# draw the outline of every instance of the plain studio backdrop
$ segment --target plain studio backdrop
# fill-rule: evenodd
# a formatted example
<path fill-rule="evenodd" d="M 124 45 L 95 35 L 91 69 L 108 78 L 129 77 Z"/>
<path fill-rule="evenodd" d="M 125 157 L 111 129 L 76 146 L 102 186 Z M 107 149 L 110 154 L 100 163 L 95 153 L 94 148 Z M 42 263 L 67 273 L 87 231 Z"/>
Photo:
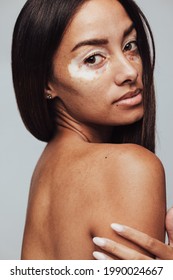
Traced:
<path fill-rule="evenodd" d="M 14 95 L 11 73 L 11 45 L 12 33 L 15 21 L 19 12 L 26 1 L 22 0 L 0 0 L 0 97 L 1 95 L 0 104 L 0 260 L 16 259 L 20 259 L 20 255 L 27 203 L 28 194 L 31 176 L 34 168 L 39 156 L 45 145 L 45 144 L 37 140 L 25 129 L 18 112 Z M 156 46 L 157 56 L 155 77 L 156 83 L 157 105 L 157 154 L 162 161 L 165 168 L 167 181 L 167 203 L 168 209 L 173 203 L 173 150 L 172 146 L 173 140 L 173 73 L 172 69 L 173 61 L 173 33 L 172 29 L 173 23 L 173 18 L 172 14 L 173 8 L 173 0 L 136 0 L 146 15 L 151 25 L 154 34 Z"/>

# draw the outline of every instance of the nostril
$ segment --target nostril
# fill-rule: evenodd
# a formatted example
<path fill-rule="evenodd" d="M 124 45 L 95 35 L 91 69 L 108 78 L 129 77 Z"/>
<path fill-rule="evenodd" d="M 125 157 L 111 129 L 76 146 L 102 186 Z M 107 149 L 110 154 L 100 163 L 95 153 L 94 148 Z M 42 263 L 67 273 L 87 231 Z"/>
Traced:
<path fill-rule="evenodd" d="M 115 63 L 114 74 L 115 72 L 114 77 L 115 83 L 118 85 L 127 84 L 131 84 L 135 83 L 140 73 L 142 74 L 142 70 L 141 72 L 142 67 L 142 63 L 139 62 L 135 63 L 135 58 L 132 59 L 134 60 L 133 62 L 131 58 L 130 60 L 131 55 L 126 56 L 122 55 L 124 56 L 119 55 L 119 57 L 116 57 Z"/>

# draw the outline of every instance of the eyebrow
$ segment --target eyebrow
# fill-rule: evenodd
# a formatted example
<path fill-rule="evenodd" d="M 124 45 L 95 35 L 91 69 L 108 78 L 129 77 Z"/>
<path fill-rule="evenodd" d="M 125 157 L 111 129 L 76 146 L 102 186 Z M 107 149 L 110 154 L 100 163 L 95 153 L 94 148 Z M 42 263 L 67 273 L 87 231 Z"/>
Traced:
<path fill-rule="evenodd" d="M 79 48 L 85 46 L 100 46 L 107 45 L 109 43 L 108 39 L 98 39 L 94 38 L 94 39 L 85 40 L 81 42 L 76 45 L 75 46 L 71 51 L 72 52 L 73 52 Z M 133 22 L 124 32 L 123 34 L 123 38 L 127 37 L 133 30 L 134 29 L 135 29 Z"/>
<path fill-rule="evenodd" d="M 93 46 L 97 46 L 106 45 L 108 44 L 108 40 L 106 39 L 88 39 L 90 40 L 86 40 L 79 43 L 72 49 L 72 52 L 79 48 L 83 46 L 88 46 L 86 45 Z"/>
<path fill-rule="evenodd" d="M 136 30 L 133 22 L 124 32 L 123 34 L 123 38 L 127 37 L 134 29 Z"/>

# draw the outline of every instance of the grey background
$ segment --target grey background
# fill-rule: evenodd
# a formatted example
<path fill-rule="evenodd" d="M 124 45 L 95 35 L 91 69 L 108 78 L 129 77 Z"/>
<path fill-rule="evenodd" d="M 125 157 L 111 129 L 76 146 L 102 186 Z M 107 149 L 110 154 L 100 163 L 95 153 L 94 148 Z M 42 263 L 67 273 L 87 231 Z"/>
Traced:
<path fill-rule="evenodd" d="M 25 2 L 24 0 L 0 0 L 0 259 L 20 259 L 20 254 L 27 202 L 29 188 L 31 176 L 37 160 L 45 144 L 37 140 L 30 135 L 25 128 L 20 118 L 14 96 L 11 75 L 10 57 L 12 32 L 15 21 L 20 10 Z M 137 0 L 136 2 L 140 5 L 150 22 L 155 38 L 157 54 L 156 73 L 157 107 L 158 111 L 157 116 L 157 154 L 163 162 L 165 168 L 167 180 L 167 201 L 168 209 L 173 203 L 173 151 L 172 147 L 173 139 L 173 79 L 172 75 L 173 53 L 173 33 L 172 29 L 173 23 L 173 0 Z"/>

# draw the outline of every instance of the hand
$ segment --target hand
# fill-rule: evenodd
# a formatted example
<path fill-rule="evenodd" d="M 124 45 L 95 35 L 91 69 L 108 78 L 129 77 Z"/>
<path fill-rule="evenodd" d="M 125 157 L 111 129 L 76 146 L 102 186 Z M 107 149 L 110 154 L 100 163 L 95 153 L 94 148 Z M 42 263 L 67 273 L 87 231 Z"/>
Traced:
<path fill-rule="evenodd" d="M 169 241 L 169 245 L 167 245 L 158 240 L 151 237 L 146 234 L 126 226 L 117 224 L 112 224 L 111 226 L 114 231 L 118 234 L 124 238 L 129 240 L 143 248 L 150 253 L 155 256 L 155 259 L 173 260 L 173 207 L 168 212 L 166 218 L 166 228 L 168 235 Z M 131 249 L 123 245 L 109 239 L 96 237 L 92 239 L 94 243 L 105 251 L 108 252 L 122 260 L 152 260 L 152 258 L 141 253 L 133 249 Z M 109 256 L 100 252 L 94 252 L 93 255 L 96 259 L 103 260 L 114 260 Z"/>

